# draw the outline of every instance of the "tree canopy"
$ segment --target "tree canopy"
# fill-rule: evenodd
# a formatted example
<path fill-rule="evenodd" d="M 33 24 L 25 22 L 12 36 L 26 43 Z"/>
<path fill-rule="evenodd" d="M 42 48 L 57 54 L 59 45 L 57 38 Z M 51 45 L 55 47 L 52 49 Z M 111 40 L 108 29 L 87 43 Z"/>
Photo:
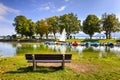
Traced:
<path fill-rule="evenodd" d="M 68 14 L 65 14 L 61 16 L 60 15 L 59 24 L 60 28 L 60 32 L 62 32 L 65 27 L 65 29 L 67 34 L 67 38 L 69 38 L 69 36 L 71 33 L 75 33 L 75 32 L 80 30 L 81 25 L 80 24 L 80 19 L 79 21 L 77 15 L 75 15 L 72 13 Z"/>
<path fill-rule="evenodd" d="M 37 22 L 33 22 L 31 19 L 27 19 L 24 15 L 20 15 L 15 17 L 13 25 L 15 28 L 16 33 L 21 35 L 22 38 L 23 36 L 31 38 L 34 34 L 39 34 L 41 39 L 45 34 L 47 39 L 48 38 L 48 34 L 53 32 L 55 40 L 56 38 L 55 34 L 57 33 L 62 33 L 63 29 L 65 29 L 67 36 L 67 38 L 70 38 L 70 34 L 72 33 L 76 33 L 80 31 L 81 30 L 85 33 L 89 35 L 91 39 L 95 32 L 98 32 L 105 31 L 106 37 L 106 38 L 110 38 L 111 36 L 111 32 L 113 32 L 120 31 L 120 23 L 118 19 L 115 14 L 106 14 L 106 13 L 102 15 L 102 17 L 99 21 L 99 19 L 96 15 L 92 14 L 89 14 L 83 22 L 81 27 L 81 20 L 78 19 L 77 15 L 76 15 L 73 13 L 67 13 L 69 14 L 64 14 L 60 16 L 54 16 L 39 20 Z"/>
<path fill-rule="evenodd" d="M 37 34 L 39 34 L 41 38 L 42 38 L 44 34 L 48 35 L 48 31 L 49 27 L 47 23 L 46 24 L 45 20 L 42 19 L 42 20 L 37 21 L 36 23 L 37 25 L 36 30 Z M 46 35 L 46 37 L 47 37 L 47 36 Z"/>
<path fill-rule="evenodd" d="M 21 15 L 19 16 L 17 16 L 15 17 L 13 25 L 15 26 L 15 31 L 19 34 L 21 34 L 23 36 L 25 34 L 25 30 L 27 23 L 27 18 L 25 16 Z"/>
<path fill-rule="evenodd" d="M 21 15 L 19 16 L 17 16 L 15 17 L 13 25 L 15 26 L 15 30 L 19 35 L 20 33 L 22 37 L 25 36 L 27 37 L 28 35 L 30 37 L 34 35 L 35 33 L 35 25 L 33 21 L 32 23 L 32 20 L 26 18 L 25 16 Z"/>
<path fill-rule="evenodd" d="M 54 17 L 46 18 L 46 21 L 49 26 L 49 32 L 53 33 L 55 38 L 57 37 L 55 35 L 58 31 L 58 16 L 52 16 Z"/>
<path fill-rule="evenodd" d="M 102 22 L 102 30 L 105 31 L 106 36 L 107 40 L 109 38 L 110 40 L 111 36 L 111 32 L 115 32 L 120 30 L 120 24 L 118 20 L 118 19 L 115 14 L 106 14 L 106 13 L 102 15 L 101 24 Z"/>
<path fill-rule="evenodd" d="M 98 17 L 96 15 L 90 14 L 89 14 L 85 20 L 83 22 L 83 32 L 89 35 L 90 36 L 90 40 L 91 39 L 95 32 L 99 32 L 100 28 L 100 23 L 98 22 L 100 22 Z"/>

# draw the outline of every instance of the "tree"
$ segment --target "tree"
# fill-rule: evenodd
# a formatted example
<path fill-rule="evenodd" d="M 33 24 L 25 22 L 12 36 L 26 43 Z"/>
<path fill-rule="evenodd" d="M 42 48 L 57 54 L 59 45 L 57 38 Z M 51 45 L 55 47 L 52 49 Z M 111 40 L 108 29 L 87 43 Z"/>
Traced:
<path fill-rule="evenodd" d="M 25 35 L 26 32 L 25 31 L 26 26 L 28 26 L 27 19 L 25 16 L 21 15 L 20 16 L 16 16 L 14 20 L 13 26 L 15 26 L 15 32 L 16 30 L 17 34 L 21 34 L 22 38 L 24 34 Z"/>
<path fill-rule="evenodd" d="M 25 36 L 31 38 L 32 38 L 33 34 L 34 36 L 35 30 L 35 23 L 31 20 L 26 18 L 25 16 L 21 15 L 20 16 L 16 16 L 14 20 L 15 23 L 12 24 L 15 26 L 15 31 L 16 29 L 17 34 L 21 34 L 23 38 L 24 35 Z"/>
<path fill-rule="evenodd" d="M 80 25 L 81 27 L 80 23 L 80 19 L 79 21 L 77 15 L 75 15 L 72 13 L 68 14 L 65 14 L 61 16 L 60 15 L 59 21 L 60 33 L 62 32 L 64 28 L 65 28 L 67 36 L 68 39 L 70 37 L 68 36 L 72 33 L 76 33 L 75 32 L 80 30 Z"/>
<path fill-rule="evenodd" d="M 58 30 L 58 17 L 56 16 L 52 16 L 54 17 L 46 18 L 47 25 L 48 24 L 50 26 L 49 29 L 49 31 L 53 33 L 56 40 L 56 36 L 55 35 Z"/>
<path fill-rule="evenodd" d="M 115 32 L 120 30 L 120 24 L 118 20 L 118 19 L 115 14 L 106 14 L 106 13 L 102 15 L 101 24 L 102 22 L 102 30 L 105 31 L 106 37 L 108 39 L 112 38 L 111 37 L 111 32 Z"/>
<path fill-rule="evenodd" d="M 90 39 L 92 39 L 92 35 L 93 36 L 95 32 L 99 32 L 100 28 L 100 23 L 99 18 L 95 15 L 91 14 L 87 16 L 87 17 L 83 22 L 83 32 L 89 35 L 90 37 Z"/>
<path fill-rule="evenodd" d="M 41 38 L 42 38 L 44 34 L 46 34 L 46 38 L 48 38 L 48 34 L 49 30 L 48 31 L 49 27 L 45 20 L 41 19 L 43 20 L 37 21 L 36 26 L 37 24 L 36 30 L 37 34 L 39 34 Z"/>

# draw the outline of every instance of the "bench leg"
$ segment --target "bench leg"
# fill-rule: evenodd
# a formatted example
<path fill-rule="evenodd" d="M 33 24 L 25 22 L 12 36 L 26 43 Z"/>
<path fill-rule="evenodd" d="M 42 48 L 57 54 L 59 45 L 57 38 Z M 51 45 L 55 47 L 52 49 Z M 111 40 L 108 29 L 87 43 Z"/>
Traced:
<path fill-rule="evenodd" d="M 64 64 L 65 66 L 64 62 L 60 63 L 63 64 L 61 66 L 63 70 L 64 68 Z"/>
<path fill-rule="evenodd" d="M 32 57 L 33 61 L 33 71 L 36 71 L 36 68 L 37 62 L 35 62 L 35 55 L 33 53 Z"/>
<path fill-rule="evenodd" d="M 36 71 L 36 67 L 37 63 L 35 62 L 33 62 L 33 71 Z"/>
<path fill-rule="evenodd" d="M 62 69 L 64 69 L 65 62 L 64 64 L 65 57 L 65 54 L 63 54 L 62 57 Z"/>

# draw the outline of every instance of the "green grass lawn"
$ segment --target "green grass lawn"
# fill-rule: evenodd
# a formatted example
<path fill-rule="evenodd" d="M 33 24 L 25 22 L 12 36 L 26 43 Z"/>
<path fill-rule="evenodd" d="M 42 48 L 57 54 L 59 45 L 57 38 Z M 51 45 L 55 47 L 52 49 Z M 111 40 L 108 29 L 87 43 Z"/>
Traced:
<path fill-rule="evenodd" d="M 39 45 L 37 42 L 38 45 L 36 45 L 41 47 L 36 47 L 39 49 L 34 50 L 31 44 L 27 45 L 22 45 L 22 47 L 17 49 L 17 56 L 10 57 L 4 58 L 0 57 L 0 80 L 120 80 L 120 56 L 116 56 L 113 54 L 109 52 L 107 54 L 103 54 L 103 57 L 99 57 L 99 52 L 97 51 L 92 51 L 91 49 L 85 50 L 84 49 L 82 54 L 80 54 L 76 52 L 71 52 L 72 54 L 72 62 L 67 64 L 66 65 L 64 70 L 63 70 L 59 67 L 54 66 L 57 64 L 53 64 L 53 66 L 48 66 L 40 64 L 37 64 L 40 66 L 37 66 L 37 71 L 33 71 L 32 68 L 32 64 L 26 62 L 24 54 L 27 53 L 56 53 L 56 52 L 50 49 L 45 48 L 43 45 Z M 97 40 L 100 42 L 108 42 L 108 40 Z M 81 39 L 75 41 L 82 42 L 87 41 L 85 40 L 79 40 Z M 110 40 L 110 42 L 116 42 L 119 40 Z M 66 40 L 72 42 L 75 40 Z M 90 42 L 94 41 L 96 40 L 93 40 Z M 12 45 L 15 46 L 16 44 Z M 83 54 L 84 56 L 81 55 Z M 69 53 L 68 51 L 67 53 Z"/>
<path fill-rule="evenodd" d="M 37 71 L 32 71 L 32 65 L 31 63 L 27 63 L 24 56 L 22 55 L 6 58 L 0 58 L 0 80 L 120 80 L 120 57 L 110 57 L 112 56 L 100 58 L 96 58 L 96 56 L 92 57 L 89 56 L 89 58 L 87 57 L 78 57 L 79 55 L 73 52 L 72 61 L 71 63 L 66 65 L 64 70 L 61 69 L 61 68 L 53 66 L 45 66 L 41 65 L 37 67 Z M 89 54 L 91 53 L 86 53 Z M 94 53 L 93 54 L 94 56 Z"/>
<path fill-rule="evenodd" d="M 94 42 L 105 42 L 103 43 L 111 42 L 115 43 L 120 42 L 120 40 L 116 39 L 68 39 L 65 41 L 72 42 L 76 41 L 79 42 L 89 42 L 87 41 Z"/>

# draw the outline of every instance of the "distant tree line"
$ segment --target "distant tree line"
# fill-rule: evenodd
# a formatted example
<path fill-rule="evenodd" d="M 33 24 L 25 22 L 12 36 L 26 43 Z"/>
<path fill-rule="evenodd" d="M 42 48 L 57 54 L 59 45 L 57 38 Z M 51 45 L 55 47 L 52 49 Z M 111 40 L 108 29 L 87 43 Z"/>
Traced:
<path fill-rule="evenodd" d="M 56 38 L 55 34 L 57 33 L 61 33 L 64 28 L 65 28 L 66 31 L 68 36 L 72 33 L 75 33 L 76 31 L 80 31 L 80 27 L 81 27 L 80 23 L 80 19 L 79 21 L 77 16 L 78 15 L 76 15 L 72 13 L 68 14 L 65 14 L 61 16 L 55 16 L 44 19 L 38 20 L 36 23 L 31 20 L 26 18 L 25 16 L 21 15 L 15 17 L 13 25 L 15 26 L 15 32 L 16 30 L 17 34 L 20 34 L 22 38 L 23 36 L 27 37 L 32 38 L 33 35 L 36 34 L 40 35 L 40 39 L 41 38 L 44 36 L 42 35 L 46 35 L 46 38 L 48 38 L 48 34 L 51 33 L 53 33 L 55 38 Z"/>
<path fill-rule="evenodd" d="M 113 32 L 120 31 L 120 23 L 118 19 L 115 14 L 106 14 L 106 13 L 102 15 L 102 17 L 100 20 L 96 15 L 92 14 L 89 14 L 83 22 L 81 26 L 81 20 L 78 19 L 77 15 L 76 15 L 73 13 L 68 13 L 70 14 L 66 14 L 59 16 L 54 16 L 47 18 L 36 21 L 38 22 L 34 22 L 30 19 L 27 19 L 24 15 L 20 15 L 15 17 L 13 25 L 15 26 L 15 30 L 19 35 L 20 33 L 21 37 L 27 37 L 32 38 L 32 36 L 36 34 L 37 35 L 39 35 L 42 40 L 44 34 L 45 36 L 46 34 L 46 39 L 48 39 L 48 35 L 49 33 L 53 33 L 55 38 L 56 40 L 56 38 L 55 34 L 57 33 L 61 33 L 63 30 L 64 29 L 66 30 L 66 34 L 68 39 L 70 38 L 70 34 L 73 33 L 77 33 L 78 31 L 82 31 L 90 36 L 91 39 L 92 37 L 93 36 L 95 32 L 100 32 L 104 31 L 106 35 L 106 38 L 109 39 L 111 38 L 111 32 Z"/>

